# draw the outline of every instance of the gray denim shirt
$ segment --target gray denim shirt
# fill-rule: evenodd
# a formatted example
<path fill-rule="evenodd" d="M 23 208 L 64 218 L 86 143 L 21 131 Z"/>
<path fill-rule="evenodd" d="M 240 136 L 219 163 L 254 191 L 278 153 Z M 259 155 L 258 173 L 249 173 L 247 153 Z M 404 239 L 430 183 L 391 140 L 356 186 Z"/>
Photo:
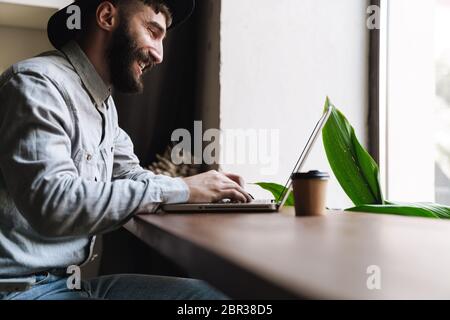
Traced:
<path fill-rule="evenodd" d="M 133 151 L 133 145 L 128 135 L 119 127 L 116 108 L 109 90 L 79 46 L 73 41 L 60 51 L 52 51 L 14 65 L 0 77 L 0 277 L 22 276 L 55 268 L 64 268 L 70 265 L 79 265 L 89 260 L 89 253 L 96 235 L 117 229 L 138 212 L 152 213 L 160 203 L 174 203 L 187 202 L 190 192 L 182 179 L 156 175 L 142 168 Z"/>

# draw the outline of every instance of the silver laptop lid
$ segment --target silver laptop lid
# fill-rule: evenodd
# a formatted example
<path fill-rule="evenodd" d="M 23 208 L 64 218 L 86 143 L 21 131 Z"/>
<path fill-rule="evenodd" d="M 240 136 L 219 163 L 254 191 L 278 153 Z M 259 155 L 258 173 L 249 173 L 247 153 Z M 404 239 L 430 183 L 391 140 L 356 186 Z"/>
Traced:
<path fill-rule="evenodd" d="M 317 123 L 311 135 L 308 140 L 306 145 L 301 154 L 296 164 L 292 173 L 288 178 L 288 180 L 282 192 L 277 200 L 277 203 L 280 208 L 282 208 L 287 200 L 292 187 L 291 175 L 301 170 L 303 165 L 308 157 L 314 145 L 322 130 L 329 118 L 334 107 L 330 104 L 323 114 L 319 121 Z"/>

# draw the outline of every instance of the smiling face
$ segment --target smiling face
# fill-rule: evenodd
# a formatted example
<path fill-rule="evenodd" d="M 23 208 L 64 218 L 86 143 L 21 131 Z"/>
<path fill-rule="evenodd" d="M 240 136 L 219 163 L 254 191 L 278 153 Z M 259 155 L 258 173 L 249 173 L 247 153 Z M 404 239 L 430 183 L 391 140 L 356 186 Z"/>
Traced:
<path fill-rule="evenodd" d="M 154 9 L 150 6 L 139 1 L 131 7 L 121 8 L 120 15 L 119 24 L 112 37 L 108 52 L 108 59 L 112 85 L 119 91 L 126 93 L 133 93 L 142 92 L 143 88 L 143 84 L 142 77 L 144 73 L 152 69 L 155 65 L 160 64 L 163 60 L 163 41 L 166 35 L 167 24 L 166 17 L 162 12 L 156 13 Z"/>

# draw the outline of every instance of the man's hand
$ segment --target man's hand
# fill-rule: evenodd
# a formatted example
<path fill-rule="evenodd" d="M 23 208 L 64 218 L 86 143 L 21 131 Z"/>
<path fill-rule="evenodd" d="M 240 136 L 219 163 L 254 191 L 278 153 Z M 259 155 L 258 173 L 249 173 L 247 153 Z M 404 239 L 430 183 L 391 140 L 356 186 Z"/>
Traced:
<path fill-rule="evenodd" d="M 205 203 L 216 202 L 225 199 L 230 199 L 237 202 L 250 202 L 252 198 L 249 193 L 248 193 L 243 189 L 244 183 L 243 179 L 239 176 L 234 174 L 220 173 L 214 170 L 205 173 L 183 179 L 188 186 L 190 192 L 189 203 Z"/>

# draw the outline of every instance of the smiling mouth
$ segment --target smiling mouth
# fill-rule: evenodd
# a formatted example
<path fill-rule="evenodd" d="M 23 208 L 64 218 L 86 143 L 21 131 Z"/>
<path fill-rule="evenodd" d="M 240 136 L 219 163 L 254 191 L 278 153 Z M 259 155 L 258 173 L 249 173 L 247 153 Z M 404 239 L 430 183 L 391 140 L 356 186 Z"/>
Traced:
<path fill-rule="evenodd" d="M 136 62 L 139 75 L 143 75 L 145 72 L 153 67 L 153 63 L 151 61 L 147 62 L 142 60 L 137 60 Z"/>
<path fill-rule="evenodd" d="M 145 69 L 147 68 L 147 64 L 141 61 L 137 61 L 137 69 L 139 76 L 143 74 Z"/>
<path fill-rule="evenodd" d="M 145 63 L 141 61 L 142 62 L 138 62 L 139 67 L 140 67 L 142 73 L 147 67 L 149 65 Z"/>

